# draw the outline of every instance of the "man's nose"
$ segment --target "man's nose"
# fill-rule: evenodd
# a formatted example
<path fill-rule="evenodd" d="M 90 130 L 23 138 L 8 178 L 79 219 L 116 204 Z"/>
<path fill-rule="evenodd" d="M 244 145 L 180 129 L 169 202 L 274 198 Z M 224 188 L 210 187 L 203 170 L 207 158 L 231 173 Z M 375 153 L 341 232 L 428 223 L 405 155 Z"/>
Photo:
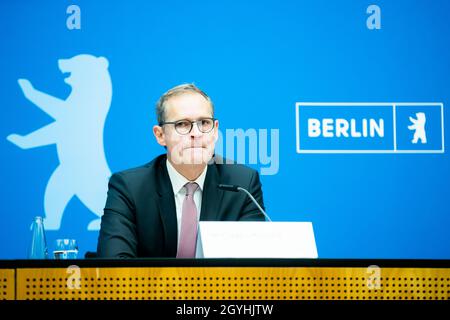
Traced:
<path fill-rule="evenodd" d="M 198 125 L 197 123 L 194 123 L 191 131 L 190 134 L 193 137 L 198 137 L 202 135 L 203 133 L 199 130 Z"/>

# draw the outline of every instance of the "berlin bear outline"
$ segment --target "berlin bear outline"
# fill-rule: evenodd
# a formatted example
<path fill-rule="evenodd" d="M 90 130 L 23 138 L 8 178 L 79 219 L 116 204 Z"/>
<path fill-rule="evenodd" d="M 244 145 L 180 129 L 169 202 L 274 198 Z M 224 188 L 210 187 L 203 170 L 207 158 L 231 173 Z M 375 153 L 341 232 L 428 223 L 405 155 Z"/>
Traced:
<path fill-rule="evenodd" d="M 408 127 L 409 130 L 415 130 L 412 142 L 413 144 L 417 144 L 418 140 L 420 139 L 422 144 L 426 144 L 427 143 L 425 127 L 426 119 L 425 113 L 421 112 L 417 112 L 416 115 L 417 119 L 415 119 L 411 117 L 409 117 L 409 119 L 413 124 L 409 126 Z"/>
<path fill-rule="evenodd" d="M 71 58 L 58 60 L 58 65 L 61 72 L 70 74 L 64 80 L 72 89 L 67 99 L 63 100 L 35 89 L 27 79 L 19 79 L 18 82 L 26 98 L 54 119 L 55 121 L 24 136 L 17 134 L 9 134 L 7 140 L 23 149 L 27 149 L 55 144 L 59 161 L 59 165 L 52 174 L 47 184 L 44 199 L 44 206 L 46 217 L 46 230 L 59 230 L 66 205 L 75 195 L 91 211 L 99 217 L 89 223 L 87 230 L 99 230 L 106 198 L 108 181 L 111 174 L 104 152 L 103 137 L 104 124 L 110 107 L 112 96 L 112 84 L 108 69 L 109 63 L 105 57 L 97 57 L 87 54 L 81 54 Z"/>

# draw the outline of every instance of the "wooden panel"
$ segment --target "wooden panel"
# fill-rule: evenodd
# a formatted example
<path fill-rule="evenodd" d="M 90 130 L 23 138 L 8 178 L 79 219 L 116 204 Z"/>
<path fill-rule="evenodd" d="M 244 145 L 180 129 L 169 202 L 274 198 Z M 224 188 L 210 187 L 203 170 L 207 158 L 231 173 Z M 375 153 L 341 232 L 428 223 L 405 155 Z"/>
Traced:
<path fill-rule="evenodd" d="M 450 269 L 438 268 L 388 268 L 306 267 L 161 267 L 139 268 L 80 268 L 73 266 L 68 268 L 24 269 L 17 269 L 17 299 L 24 299 L 208 299 L 218 300 L 241 299 L 267 299 L 282 300 L 315 299 L 339 300 L 412 299 L 429 300 L 450 298 Z"/>
<path fill-rule="evenodd" d="M 0 269 L 0 300 L 14 300 L 15 298 L 15 270 L 13 269 Z"/>

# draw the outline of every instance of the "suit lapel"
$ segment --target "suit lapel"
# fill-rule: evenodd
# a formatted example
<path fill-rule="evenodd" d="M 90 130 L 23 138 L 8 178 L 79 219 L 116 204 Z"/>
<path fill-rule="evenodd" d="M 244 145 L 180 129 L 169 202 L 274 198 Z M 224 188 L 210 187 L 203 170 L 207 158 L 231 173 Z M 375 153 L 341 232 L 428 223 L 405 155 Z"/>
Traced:
<path fill-rule="evenodd" d="M 158 169 L 156 171 L 156 189 L 159 195 L 158 204 L 158 209 L 164 229 L 165 246 L 164 251 L 167 256 L 176 256 L 178 239 L 176 211 L 174 194 L 167 170 L 166 159 L 166 155 L 159 159 Z M 212 221 L 220 219 L 220 207 L 222 200 L 224 191 L 220 190 L 217 186 L 220 182 L 220 175 L 216 164 L 212 161 L 208 168 L 203 189 L 200 220 L 205 221 Z"/>
<path fill-rule="evenodd" d="M 224 191 L 220 190 L 217 186 L 220 182 L 220 176 L 216 165 L 213 160 L 211 165 L 209 163 L 207 173 L 205 179 L 202 197 L 201 212 L 200 220 L 205 221 L 210 221 L 219 220 L 220 216 L 219 210 L 221 203 Z"/>
<path fill-rule="evenodd" d="M 172 186 L 168 174 L 166 164 L 166 156 L 162 157 L 157 170 L 157 190 L 159 194 L 159 202 L 158 200 L 159 212 L 164 230 L 165 248 L 164 252 L 169 256 L 176 257 L 178 239 L 177 238 L 177 226 L 175 202 Z"/>

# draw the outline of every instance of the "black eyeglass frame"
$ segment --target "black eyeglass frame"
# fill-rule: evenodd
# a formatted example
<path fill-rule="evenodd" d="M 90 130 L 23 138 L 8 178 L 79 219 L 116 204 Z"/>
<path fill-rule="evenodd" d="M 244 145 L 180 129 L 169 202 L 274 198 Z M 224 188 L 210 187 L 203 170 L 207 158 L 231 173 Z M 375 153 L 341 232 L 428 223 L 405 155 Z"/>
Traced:
<path fill-rule="evenodd" d="M 158 123 L 160 124 L 158 125 L 161 126 L 161 127 L 167 124 L 173 124 L 174 126 L 174 128 L 177 132 L 178 133 L 182 135 L 186 135 L 190 133 L 192 131 L 194 123 L 197 124 L 197 127 L 200 132 L 204 133 L 208 133 L 212 131 L 215 127 L 215 123 L 217 119 L 218 118 L 203 118 L 193 121 L 191 121 L 187 119 L 183 119 L 175 121 Z M 181 122 L 189 122 L 191 126 L 188 132 L 184 133 L 180 133 L 177 129 L 176 124 Z M 204 120 L 212 120 L 213 125 L 212 126 L 208 131 L 203 131 L 201 128 L 200 130 L 199 123 Z"/>

